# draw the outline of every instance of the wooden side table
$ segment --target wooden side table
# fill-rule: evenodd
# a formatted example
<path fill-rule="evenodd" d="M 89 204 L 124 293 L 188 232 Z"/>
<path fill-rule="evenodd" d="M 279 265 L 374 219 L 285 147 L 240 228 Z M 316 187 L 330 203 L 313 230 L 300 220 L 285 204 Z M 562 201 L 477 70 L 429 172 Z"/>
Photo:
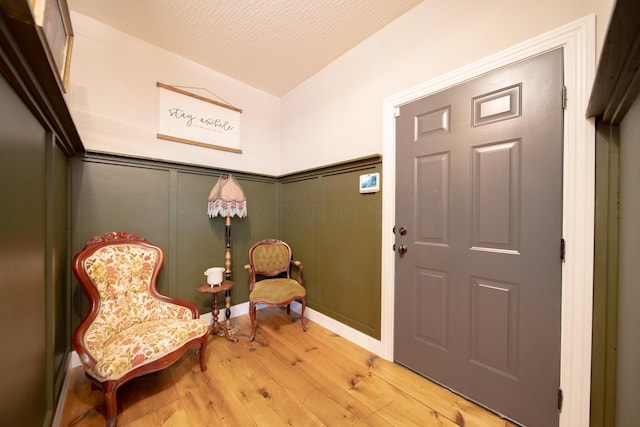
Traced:
<path fill-rule="evenodd" d="M 209 293 L 213 295 L 213 303 L 212 308 L 213 324 L 211 334 L 216 335 L 218 331 L 222 331 L 229 340 L 233 342 L 238 342 L 237 338 L 231 336 L 228 329 L 224 323 L 218 322 L 219 309 L 218 308 L 218 294 L 229 290 L 236 284 L 233 282 L 225 279 L 220 285 L 211 287 L 208 283 L 204 283 L 198 286 L 195 290 L 201 293 Z"/>

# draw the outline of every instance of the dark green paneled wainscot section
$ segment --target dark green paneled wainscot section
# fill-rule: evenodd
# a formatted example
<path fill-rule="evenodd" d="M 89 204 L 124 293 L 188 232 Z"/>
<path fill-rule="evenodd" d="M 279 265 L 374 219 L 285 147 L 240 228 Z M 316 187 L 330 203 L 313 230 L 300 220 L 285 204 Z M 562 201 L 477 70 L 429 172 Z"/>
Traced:
<path fill-rule="evenodd" d="M 0 214 L 0 340 L 4 344 L 0 356 L 0 426 L 40 426 L 49 425 L 65 372 L 68 342 L 67 211 L 67 157 L 56 142 L 56 138 L 27 107 L 4 79 L 0 77 L 0 193 L 2 203 Z"/>
<path fill-rule="evenodd" d="M 248 275 L 243 267 L 248 261 L 248 250 L 254 242 L 269 237 L 281 238 L 291 244 L 295 258 L 303 262 L 309 307 L 375 338 L 380 338 L 381 193 L 360 194 L 358 186 L 360 174 L 381 172 L 381 157 L 376 156 L 280 177 L 271 177 L 231 171 L 245 191 L 248 202 L 248 218 L 232 218 L 232 278 L 236 283 L 232 298 L 233 305 L 248 301 Z M 207 213 L 207 198 L 218 177 L 230 171 L 128 158 L 90 154 L 72 161 L 72 205 L 71 209 L 72 251 L 76 254 L 90 237 L 109 231 L 127 231 L 142 235 L 165 250 L 165 263 L 159 278 L 159 288 L 162 292 L 198 303 L 202 312 L 210 312 L 211 296 L 195 293 L 194 288 L 205 279 L 203 272 L 207 267 L 224 265 L 225 245 L 225 218 L 208 218 Z M 74 280 L 72 286 L 72 323 L 74 329 L 88 308 L 88 303 L 81 288 Z"/>

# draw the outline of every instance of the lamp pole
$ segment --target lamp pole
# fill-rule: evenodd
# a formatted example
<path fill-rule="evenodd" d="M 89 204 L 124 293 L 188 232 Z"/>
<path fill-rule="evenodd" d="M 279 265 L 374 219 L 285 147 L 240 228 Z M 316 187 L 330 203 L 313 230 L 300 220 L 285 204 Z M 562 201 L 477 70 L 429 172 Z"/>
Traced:
<path fill-rule="evenodd" d="M 225 280 L 231 280 L 231 216 L 227 214 L 225 223 L 226 239 L 225 268 Z M 231 290 L 229 289 L 225 291 L 225 314 L 227 322 L 230 318 L 231 314 L 230 305 L 231 307 Z"/>

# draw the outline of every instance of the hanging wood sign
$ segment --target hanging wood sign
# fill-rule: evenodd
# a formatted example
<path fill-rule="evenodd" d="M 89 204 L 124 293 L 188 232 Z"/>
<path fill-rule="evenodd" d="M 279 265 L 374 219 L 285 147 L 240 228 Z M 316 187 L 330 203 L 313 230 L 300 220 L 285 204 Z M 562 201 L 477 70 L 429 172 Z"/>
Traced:
<path fill-rule="evenodd" d="M 176 87 L 157 82 L 159 90 L 159 122 L 157 138 L 199 146 L 238 153 L 242 153 L 240 145 L 239 132 L 241 109 L 192 93 Z"/>

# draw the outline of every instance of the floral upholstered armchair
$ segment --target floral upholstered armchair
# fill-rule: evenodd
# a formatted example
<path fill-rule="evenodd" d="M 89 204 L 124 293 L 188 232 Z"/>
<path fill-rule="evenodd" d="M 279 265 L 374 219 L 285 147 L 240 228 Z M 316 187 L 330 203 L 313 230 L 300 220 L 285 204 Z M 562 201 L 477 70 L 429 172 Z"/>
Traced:
<path fill-rule="evenodd" d="M 135 377 L 162 369 L 174 363 L 191 345 L 200 344 L 199 359 L 201 371 L 206 371 L 205 354 L 210 329 L 207 322 L 199 318 L 199 311 L 195 304 L 159 294 L 156 288 L 156 280 L 163 261 L 163 251 L 138 235 L 121 232 L 113 232 L 91 238 L 73 260 L 73 272 L 87 294 L 90 304 L 89 311 L 74 333 L 72 343 L 88 376 L 104 390 L 107 421 L 108 427 L 115 427 L 117 420 L 116 391 L 122 384 Z"/>
<path fill-rule="evenodd" d="M 249 249 L 249 263 L 243 267 L 249 272 L 249 311 L 252 327 L 249 342 L 254 340 L 257 326 L 256 311 L 259 304 L 287 307 L 287 314 L 290 314 L 290 304 L 294 301 L 300 301 L 301 305 L 300 321 L 303 331 L 307 329 L 303 319 L 306 306 L 306 291 L 303 284 L 302 273 L 303 267 L 301 261 L 293 261 L 291 248 L 286 242 L 276 239 L 269 238 L 256 243 Z M 291 277 L 292 266 L 297 267 L 297 281 Z"/>

